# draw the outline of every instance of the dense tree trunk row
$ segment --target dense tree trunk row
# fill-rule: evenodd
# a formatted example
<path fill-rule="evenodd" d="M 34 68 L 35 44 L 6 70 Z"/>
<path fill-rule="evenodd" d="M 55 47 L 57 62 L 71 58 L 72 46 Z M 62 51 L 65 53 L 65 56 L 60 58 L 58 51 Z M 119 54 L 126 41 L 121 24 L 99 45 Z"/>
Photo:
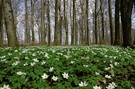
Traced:
<path fill-rule="evenodd" d="M 132 25 L 131 21 L 133 5 L 135 5 L 135 1 L 133 0 L 96 0 L 92 1 L 88 0 L 84 1 L 80 0 L 57 0 L 53 1 L 47 0 L 24 0 L 25 13 L 23 22 L 24 22 L 24 28 L 25 32 L 24 36 L 20 33 L 18 33 L 18 29 L 21 22 L 22 21 L 18 21 L 18 17 L 20 13 L 19 10 L 19 3 L 21 3 L 24 1 L 0 0 L 0 47 L 2 47 L 5 43 L 6 45 L 6 39 L 5 41 L 6 36 L 4 33 L 6 30 L 8 46 L 14 47 L 18 45 L 18 40 L 20 43 L 20 39 L 24 41 L 24 44 L 33 44 L 37 43 L 37 39 L 39 44 L 51 46 L 49 45 L 90 45 L 91 43 L 98 44 L 106 44 L 117 45 L 121 45 L 125 47 L 134 45 L 133 44 L 133 40 L 131 32 Z M 114 7 L 114 2 L 112 1 L 115 1 L 115 5 Z M 13 10 L 12 6 L 13 8 L 14 6 L 14 12 Z M 114 11 L 115 11 L 115 15 L 114 16 Z M 23 29 L 22 27 L 19 29 Z M 17 5 L 15 6 L 12 5 Z M 19 35 L 21 34 L 22 36 Z M 18 37 L 23 37 L 21 38 Z M 115 10 L 114 9 L 115 6 Z"/>

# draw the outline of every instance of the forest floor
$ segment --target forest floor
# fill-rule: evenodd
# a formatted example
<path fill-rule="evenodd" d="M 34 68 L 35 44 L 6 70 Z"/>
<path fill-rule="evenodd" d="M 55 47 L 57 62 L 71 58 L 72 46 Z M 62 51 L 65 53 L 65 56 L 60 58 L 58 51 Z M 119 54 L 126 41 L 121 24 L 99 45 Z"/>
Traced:
<path fill-rule="evenodd" d="M 101 46 L 97 45 L 93 46 L 61 46 L 43 47 L 33 46 L 35 47 L 31 47 L 9 48 L 0 48 L 0 89 L 4 89 L 5 87 L 11 89 L 116 89 L 135 89 L 135 50 L 134 50 L 130 48 L 123 48 L 115 46 L 107 46 L 103 45 Z"/>

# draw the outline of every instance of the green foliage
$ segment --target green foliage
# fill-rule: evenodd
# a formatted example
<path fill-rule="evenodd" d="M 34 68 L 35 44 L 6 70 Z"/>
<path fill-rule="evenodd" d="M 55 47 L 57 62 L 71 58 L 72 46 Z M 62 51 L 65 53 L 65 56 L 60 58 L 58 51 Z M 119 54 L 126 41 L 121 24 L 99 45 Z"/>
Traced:
<path fill-rule="evenodd" d="M 118 89 L 126 89 L 126 88 L 130 89 L 131 87 L 135 87 L 135 50 L 133 50 L 129 48 L 126 49 L 118 47 L 110 46 L 81 46 L 79 47 L 37 47 L 15 48 L 0 48 L 0 88 L 4 85 L 9 85 L 11 89 L 48 89 L 80 89 L 81 86 L 79 84 L 82 82 L 86 82 L 86 87 L 84 83 L 84 85 L 82 89 L 92 89 L 94 85 L 95 86 L 101 86 L 102 88 L 106 88 L 109 84 L 110 83 L 114 82 L 117 86 Z M 62 74 L 64 73 L 68 73 L 68 78 L 64 78 Z M 48 75 L 48 77 L 44 79 L 42 77 L 44 73 Z M 53 76 L 55 76 L 58 78 L 55 82 L 53 78 Z M 107 75 L 111 76 L 110 78 L 105 76 Z"/>

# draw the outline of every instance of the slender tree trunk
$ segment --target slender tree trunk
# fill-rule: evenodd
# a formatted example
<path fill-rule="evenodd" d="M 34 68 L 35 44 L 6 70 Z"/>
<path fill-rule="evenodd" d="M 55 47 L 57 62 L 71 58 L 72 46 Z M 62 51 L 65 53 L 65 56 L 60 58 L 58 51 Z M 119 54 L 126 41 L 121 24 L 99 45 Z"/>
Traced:
<path fill-rule="evenodd" d="M 34 26 L 34 10 L 35 0 L 31 0 L 31 25 L 32 37 L 32 43 L 35 43 L 35 39 Z"/>
<path fill-rule="evenodd" d="M 108 7 L 109 11 L 109 16 L 110 28 L 111 40 L 111 45 L 113 45 L 114 41 L 114 31 L 112 19 L 112 5 L 111 7 L 112 3 L 111 5 L 111 0 L 108 0 L 108 5 L 109 9 Z"/>
<path fill-rule="evenodd" d="M 26 43 L 30 43 L 30 31 L 29 26 L 28 13 L 28 7 L 27 0 L 25 0 L 25 39 Z"/>
<path fill-rule="evenodd" d="M 120 21 L 119 17 L 120 7 L 120 0 L 116 0 L 115 5 L 115 38 L 114 45 L 120 45 L 121 44 L 120 33 L 121 33 L 120 28 L 120 24 L 119 19 Z"/>
<path fill-rule="evenodd" d="M 19 46 L 18 45 L 17 36 L 16 35 L 16 31 L 14 23 L 14 19 L 12 7 L 11 4 L 12 6 L 11 1 L 12 0 L 3 0 L 3 9 L 4 13 L 5 25 L 8 39 L 8 46 L 13 47 Z"/>
<path fill-rule="evenodd" d="M 75 43 L 75 13 L 76 15 L 75 4 L 76 0 L 73 0 L 73 26 L 71 36 L 71 44 L 74 45 Z"/>
<path fill-rule="evenodd" d="M 51 32 L 50 19 L 50 4 L 49 0 L 48 0 L 47 9 L 47 14 L 48 26 L 48 46 L 52 45 L 51 44 Z"/>
<path fill-rule="evenodd" d="M 72 8 L 72 0 L 70 0 L 70 23 L 69 21 L 70 25 L 70 30 L 71 28 L 70 33 L 70 37 L 71 35 L 70 40 L 71 41 L 70 45 L 72 45 L 73 40 L 71 39 L 73 39 L 72 34 L 73 25 L 72 20 L 73 22 L 72 17 L 72 11 L 73 13 Z"/>
<path fill-rule="evenodd" d="M 59 18 L 60 16 L 59 25 L 59 45 L 62 45 L 62 41 L 63 37 L 62 39 L 62 31 L 63 33 L 62 28 L 63 23 L 62 25 L 63 21 L 62 13 L 61 6 L 61 0 L 59 2 Z"/>
<path fill-rule="evenodd" d="M 46 34 L 45 29 L 45 1 L 43 0 L 41 0 L 41 44 L 45 45 L 46 43 L 46 35 L 45 32 Z"/>
<path fill-rule="evenodd" d="M 121 9 L 121 20 L 122 24 L 123 38 L 123 47 L 131 46 L 132 45 L 131 38 L 131 17 L 132 13 L 133 3 L 134 0 L 122 0 L 120 4 L 121 6 L 120 11 Z"/>
<path fill-rule="evenodd" d="M 92 32 L 93 30 L 92 35 L 92 42 L 94 45 L 95 41 L 95 13 L 93 11 L 93 28 Z"/>
<path fill-rule="evenodd" d="M 104 0 L 100 0 L 100 4 L 101 14 L 101 20 L 102 28 L 101 26 L 102 30 L 101 28 L 102 33 L 102 37 L 101 35 L 102 39 L 101 39 L 103 43 L 104 41 L 104 13 L 103 4 Z"/>
<path fill-rule="evenodd" d="M 64 26 L 66 34 L 66 43 L 64 44 L 68 45 L 68 23 L 67 20 L 68 22 L 66 15 L 67 14 L 66 11 L 66 0 L 64 0 Z"/>
<path fill-rule="evenodd" d="M 95 44 L 99 43 L 98 42 L 98 37 L 97 24 L 97 14 L 98 16 L 97 9 L 97 0 L 95 0 L 95 18 L 94 16 L 95 20 Z"/>
<path fill-rule="evenodd" d="M 3 47 L 3 12 L 2 7 L 3 3 L 2 5 L 2 0 L 0 0 L 0 47 Z"/>
<path fill-rule="evenodd" d="M 89 0 L 86 0 L 86 22 L 87 20 L 86 24 L 87 28 L 86 29 L 86 45 L 89 45 L 89 36 L 90 38 L 89 29 L 89 13 L 88 15 L 89 11 Z"/>
<path fill-rule="evenodd" d="M 54 38 L 54 45 L 58 45 L 58 30 L 59 26 L 58 19 L 58 15 L 59 5 L 59 1 L 57 0 L 55 0 L 55 25 Z"/>
<path fill-rule="evenodd" d="M 80 33 L 80 37 L 81 41 L 80 40 L 81 45 L 84 45 L 85 43 L 84 39 L 85 41 L 84 34 L 85 33 L 84 26 L 84 22 L 85 24 L 84 17 L 84 12 L 83 14 L 84 8 L 82 3 L 81 8 L 81 13 L 82 11 L 81 15 L 81 18 L 79 22 L 80 24 L 80 31 L 81 29 Z M 81 3 L 81 0 L 80 1 Z"/>

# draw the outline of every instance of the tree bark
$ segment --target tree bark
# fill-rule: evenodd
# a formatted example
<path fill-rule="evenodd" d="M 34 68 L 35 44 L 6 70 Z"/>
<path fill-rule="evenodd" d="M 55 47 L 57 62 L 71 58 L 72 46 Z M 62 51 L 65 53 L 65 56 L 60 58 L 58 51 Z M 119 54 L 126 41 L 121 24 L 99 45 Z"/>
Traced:
<path fill-rule="evenodd" d="M 120 5 L 120 0 L 116 0 L 115 5 L 115 38 L 114 45 L 120 45 L 121 44 L 120 33 L 121 33 L 120 28 L 120 23 L 119 19 Z"/>
<path fill-rule="evenodd" d="M 16 31 L 14 23 L 14 19 L 12 7 L 11 0 L 3 0 L 3 9 L 4 13 L 5 25 L 7 34 L 8 42 L 8 46 L 13 47 L 19 46 L 18 45 L 17 36 L 16 35 Z"/>
<path fill-rule="evenodd" d="M 59 0 L 55 0 L 55 25 L 54 38 L 54 44 L 52 45 L 58 45 L 58 31 L 59 25 L 58 20 L 58 16 L 59 4 Z"/>
<path fill-rule="evenodd" d="M 68 23 L 67 20 L 68 22 L 66 15 L 67 14 L 66 9 L 66 0 L 64 0 L 64 26 L 66 34 L 66 40 L 65 44 L 68 45 Z"/>
<path fill-rule="evenodd" d="M 60 16 L 59 23 L 59 45 L 63 45 L 62 44 L 63 37 L 62 34 L 63 30 L 62 32 L 63 19 L 62 14 L 61 4 L 61 0 L 59 0 L 59 18 Z"/>
<path fill-rule="evenodd" d="M 89 30 L 89 0 L 86 0 L 86 22 L 87 20 L 86 24 L 87 28 L 86 29 L 86 45 L 89 45 L 89 39 L 90 35 Z"/>
<path fill-rule="evenodd" d="M 121 13 L 121 20 L 122 24 L 123 38 L 123 44 L 122 45 L 123 47 L 132 46 L 131 37 L 131 17 L 132 13 L 133 3 L 134 0 L 121 0 L 121 4 L 120 2 L 121 8 L 120 7 Z"/>
<path fill-rule="evenodd" d="M 111 45 L 113 45 L 114 41 L 114 31 L 112 19 L 112 8 L 111 4 L 112 6 L 111 0 L 108 0 L 108 6 L 109 12 L 109 16 L 110 28 L 111 40 Z"/>
<path fill-rule="evenodd" d="M 95 15 L 94 20 L 95 18 L 95 24 L 94 22 L 95 26 L 95 44 L 99 43 L 98 42 L 98 38 L 97 25 L 97 14 L 98 16 L 97 9 L 97 0 L 95 0 L 95 12 L 94 17 Z"/>
<path fill-rule="evenodd" d="M 104 0 L 100 0 L 100 4 L 101 14 L 101 20 L 102 28 L 101 26 L 102 36 L 100 37 L 102 37 L 101 41 L 103 44 L 104 40 L 104 13 L 103 4 Z"/>
<path fill-rule="evenodd" d="M 75 19 L 76 21 L 75 16 L 76 12 L 75 8 L 75 4 L 76 0 L 73 0 L 73 24 L 71 36 L 71 44 L 74 45 L 75 43 Z"/>
<path fill-rule="evenodd" d="M 36 0 L 31 0 L 31 25 L 32 37 L 32 44 L 36 43 L 35 42 L 35 38 L 34 27 L 34 8 Z"/>
<path fill-rule="evenodd" d="M 41 0 L 41 44 L 44 45 L 46 44 L 46 38 L 45 25 L 45 1 L 43 0 Z"/>
<path fill-rule="evenodd" d="M 52 45 L 51 44 L 51 33 L 50 20 L 50 4 L 49 0 L 48 0 L 47 7 L 47 14 L 48 26 L 48 46 Z"/>
<path fill-rule="evenodd" d="M 3 4 L 2 5 L 2 0 L 0 0 L 0 47 L 3 47 L 3 12 L 2 8 Z"/>
<path fill-rule="evenodd" d="M 29 24 L 28 11 L 28 5 L 27 0 L 25 0 L 25 43 L 30 43 L 30 31 Z"/>

